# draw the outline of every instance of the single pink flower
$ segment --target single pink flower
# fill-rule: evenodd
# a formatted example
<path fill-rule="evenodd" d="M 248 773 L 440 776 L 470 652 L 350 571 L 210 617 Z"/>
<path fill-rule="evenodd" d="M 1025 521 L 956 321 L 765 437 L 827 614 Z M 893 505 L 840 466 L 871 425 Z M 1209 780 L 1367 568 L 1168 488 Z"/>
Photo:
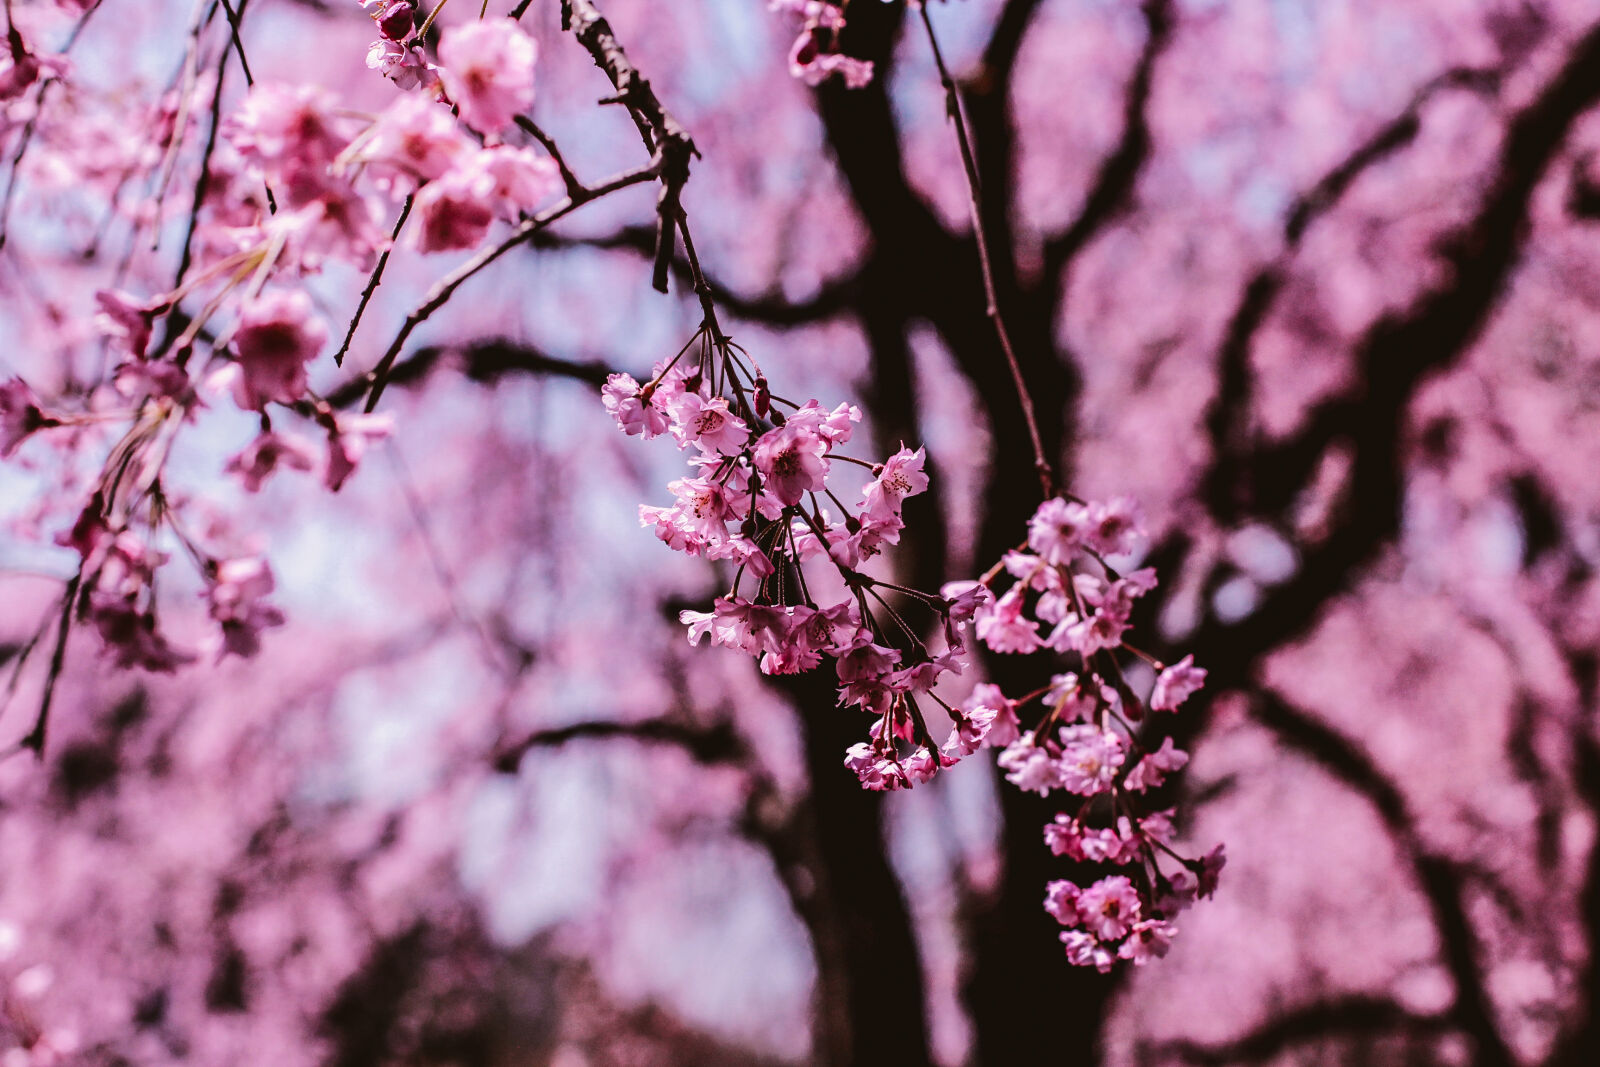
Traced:
<path fill-rule="evenodd" d="M 925 455 L 923 448 L 913 452 L 903 447 L 884 463 L 876 478 L 866 486 L 863 496 L 866 513 L 878 517 L 898 517 L 904 498 L 926 492 L 930 480 L 923 470 Z"/>
<path fill-rule="evenodd" d="M 1173 711 L 1203 686 L 1207 673 L 1205 669 L 1193 666 L 1193 658 L 1190 654 L 1177 663 L 1164 669 L 1158 677 L 1150 698 L 1149 705 L 1152 711 Z"/>
<path fill-rule="evenodd" d="M 315 466 L 316 454 L 310 443 L 291 436 L 269 431 L 259 435 L 241 452 L 228 461 L 224 471 L 238 478 L 248 492 L 257 493 L 265 479 L 281 466 L 302 471 L 309 471 Z"/>
<path fill-rule="evenodd" d="M 370 444 L 388 437 L 394 428 L 392 416 L 377 414 L 364 415 L 336 416 L 328 437 L 328 450 L 324 476 L 325 485 L 330 491 L 337 492 L 356 468 Z"/>
<path fill-rule="evenodd" d="M 302 291 L 269 291 L 244 306 L 232 341 L 240 371 L 234 382 L 234 397 L 240 408 L 260 410 L 269 402 L 291 404 L 303 396 L 307 386 L 305 364 L 315 357 L 327 340 L 327 327 L 314 311 L 309 295 Z"/>
<path fill-rule="evenodd" d="M 1157 919 L 1141 920 L 1134 924 L 1127 938 L 1119 948 L 1118 954 L 1121 958 L 1130 960 L 1139 966 L 1155 958 L 1165 957 L 1177 930 L 1168 922 Z"/>
<path fill-rule="evenodd" d="M 282 612 L 263 601 L 276 586 L 267 561 L 259 558 L 241 558 L 222 561 L 215 568 L 214 581 L 205 594 L 209 602 L 209 613 L 221 628 L 221 645 L 218 651 L 218 661 L 230 653 L 245 658 L 253 657 L 260 649 L 260 631 L 266 628 L 280 625 L 285 621 Z"/>
<path fill-rule="evenodd" d="M 1122 938 L 1141 917 L 1140 899 L 1130 879 L 1120 874 L 1101 879 L 1083 890 L 1078 897 L 1078 909 L 1085 927 L 1103 940 L 1110 941 Z"/>
<path fill-rule="evenodd" d="M 379 116 L 359 146 L 359 159 L 367 163 L 380 183 L 404 192 L 415 188 L 421 183 L 439 179 L 475 148 L 445 106 L 426 96 L 412 95 L 399 98 Z"/>
<path fill-rule="evenodd" d="M 798 505 L 805 493 L 822 489 L 829 466 L 823 456 L 827 446 L 816 432 L 792 421 L 763 435 L 754 449 L 754 462 L 764 481 L 766 490 L 784 506 Z"/>
<path fill-rule="evenodd" d="M 14 378 L 0 386 L 0 458 L 11 457 L 26 438 L 41 429 L 61 425 L 58 419 L 43 412 L 33 392 L 21 378 Z"/>
<path fill-rule="evenodd" d="M 1030 653 L 1040 646 L 1036 622 L 1023 616 L 1022 586 L 1016 586 L 996 601 L 980 608 L 975 617 L 976 636 L 992 650 L 999 653 Z"/>
<path fill-rule="evenodd" d="M 1078 905 L 1081 889 L 1077 884 L 1066 880 L 1056 880 L 1048 883 L 1044 909 L 1063 926 L 1074 927 L 1080 925 L 1082 918 L 1079 912 Z"/>
<path fill-rule="evenodd" d="M 495 217 L 490 205 L 474 189 L 470 176 L 458 171 L 452 171 L 439 180 L 430 182 L 416 195 L 415 206 L 420 224 L 413 232 L 416 247 L 424 253 L 473 249 L 483 241 Z"/>
<path fill-rule="evenodd" d="M 515 115 L 530 108 L 534 94 L 534 69 L 537 58 L 537 43 L 511 18 L 474 21 L 449 31 L 439 45 L 440 77 L 450 100 L 457 106 L 462 121 L 484 134 L 497 134 L 513 121 Z"/>

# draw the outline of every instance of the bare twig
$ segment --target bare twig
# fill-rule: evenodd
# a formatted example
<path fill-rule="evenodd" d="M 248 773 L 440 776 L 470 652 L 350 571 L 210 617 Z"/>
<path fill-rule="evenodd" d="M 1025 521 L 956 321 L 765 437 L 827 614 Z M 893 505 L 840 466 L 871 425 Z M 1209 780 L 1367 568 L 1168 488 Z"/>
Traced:
<path fill-rule="evenodd" d="M 997 339 L 1007 361 L 1030 437 L 1042 494 L 1047 499 L 1055 494 L 1053 465 L 1046 456 L 1032 400 L 999 308 L 997 290 L 985 229 L 979 177 L 961 104 L 958 88 L 945 63 L 927 8 L 924 4 L 919 10 L 946 97 L 947 114 L 954 126 L 969 192 L 968 202 L 987 303 L 986 312 L 994 327 Z"/>
<path fill-rule="evenodd" d="M 364 289 L 340 347 L 334 356 L 335 365 L 341 366 L 353 340 L 354 335 L 370 301 L 381 280 L 392 250 L 408 218 L 414 204 L 414 194 L 407 194 L 390 235 L 390 244 L 380 255 Z"/>

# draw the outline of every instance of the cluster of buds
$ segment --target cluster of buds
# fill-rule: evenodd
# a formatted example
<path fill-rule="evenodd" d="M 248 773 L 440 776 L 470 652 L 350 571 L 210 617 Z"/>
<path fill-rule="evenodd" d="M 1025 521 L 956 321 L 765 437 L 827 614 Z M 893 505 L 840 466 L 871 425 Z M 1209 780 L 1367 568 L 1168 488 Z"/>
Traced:
<path fill-rule="evenodd" d="M 838 51 L 839 38 L 846 25 L 846 8 L 849 2 L 835 3 L 826 0 L 769 0 L 769 9 L 796 15 L 801 21 L 801 28 L 790 50 L 789 63 L 791 74 L 809 86 L 818 86 L 837 73 L 848 88 L 863 88 L 871 82 L 874 72 L 873 62 L 844 55 Z"/>
<path fill-rule="evenodd" d="M 438 85 L 437 68 L 426 59 L 423 53 L 416 18 L 417 6 L 415 0 L 358 0 L 375 25 L 380 37 L 370 46 L 367 58 L 368 67 L 377 70 L 402 89 L 431 88 Z"/>

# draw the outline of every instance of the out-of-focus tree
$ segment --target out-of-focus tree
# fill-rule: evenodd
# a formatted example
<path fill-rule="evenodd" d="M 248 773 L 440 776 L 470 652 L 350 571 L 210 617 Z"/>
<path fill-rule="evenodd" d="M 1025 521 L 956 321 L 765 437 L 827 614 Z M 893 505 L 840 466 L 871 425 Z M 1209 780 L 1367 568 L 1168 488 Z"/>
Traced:
<path fill-rule="evenodd" d="M 480 7 L 333 0 L 11 0 L 0 74 L 0 311 L 8 331 L 1 402 L 3 736 L 17 747 L 0 767 L 0 1063 L 550 1064 L 895 1063 L 1584 1065 L 1600 1061 L 1600 652 L 1600 168 L 1600 7 L 1584 1 L 1016 0 L 774 5 L 754 0 L 605 0 L 595 3 L 489 1 L 537 44 L 536 86 L 451 80 L 494 49 L 451 45 Z M 1139 498 L 1160 583 L 1134 615 L 1150 655 L 1204 664 L 1207 688 L 1159 726 L 1195 758 L 1156 797 L 1182 803 L 1179 840 L 1230 843 L 1227 878 L 1214 903 L 1183 914 L 1167 959 L 1148 967 L 1070 967 L 1041 897 L 1051 879 L 1094 877 L 1041 845 L 1062 801 L 1021 792 L 976 758 L 907 793 L 868 793 L 841 761 L 869 719 L 837 703 L 833 671 L 764 675 L 751 660 L 686 644 L 678 616 L 728 592 L 729 565 L 667 553 L 634 518 L 683 468 L 620 436 L 598 393 L 613 371 L 645 380 L 714 312 L 782 394 L 858 399 L 869 455 L 926 442 L 929 490 L 904 500 L 904 534 L 880 574 L 914 590 L 978 575 L 1022 540 L 1041 495 L 1033 439 L 989 314 L 967 178 L 922 17 L 936 24 L 969 126 L 993 289 L 1056 481 L 1088 499 Z M 318 84 L 352 128 L 427 90 L 437 61 L 463 126 L 418 109 L 384 152 L 240 110 L 285 86 Z M 82 583 L 111 470 L 139 485 L 173 563 L 116 555 L 137 596 L 95 604 Z M 1018 695 L 1050 683 L 1039 659 L 985 655 L 971 671 Z M 298 280 L 213 321 L 213 285 L 257 286 L 276 270 Z M 437 165 L 434 150 L 518 163 L 486 186 Z M 382 218 L 327 192 L 328 174 L 392 193 Z M 196 417 L 137 428 L 163 396 Z"/>

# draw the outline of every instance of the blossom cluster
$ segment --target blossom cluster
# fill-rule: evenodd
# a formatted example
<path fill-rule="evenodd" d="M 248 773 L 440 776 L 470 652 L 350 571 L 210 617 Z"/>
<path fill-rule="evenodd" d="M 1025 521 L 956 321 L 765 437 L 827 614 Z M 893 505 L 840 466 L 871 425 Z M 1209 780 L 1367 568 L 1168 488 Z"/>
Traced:
<path fill-rule="evenodd" d="M 924 450 L 903 447 L 877 465 L 843 454 L 862 413 L 849 403 L 829 408 L 813 398 L 799 404 L 772 395 L 764 377 L 740 358 L 732 344 L 703 330 L 699 360 L 658 364 L 650 381 L 642 385 L 627 374 L 612 374 L 603 390 L 603 403 L 626 433 L 647 438 L 667 436 L 686 452 L 692 473 L 669 484 L 673 505 L 640 507 L 641 522 L 674 551 L 736 565 L 731 591 L 715 600 L 710 611 L 683 611 L 690 641 L 733 648 L 755 657 L 766 674 L 797 674 L 831 660 L 839 683 L 839 703 L 875 715 L 869 741 L 852 747 L 846 761 L 870 789 L 895 789 L 920 783 L 979 747 L 992 724 L 947 706 L 957 722 L 942 744 L 934 738 L 917 698 L 943 703 L 932 691 L 941 677 L 965 667 L 965 628 L 988 592 L 975 586 L 949 598 L 911 591 L 865 573 L 862 568 L 901 537 L 903 501 L 928 489 Z M 943 622 L 941 649 L 931 650 L 884 594 L 910 595 Z M 870 476 L 852 507 L 839 495 L 838 472 L 849 465 L 866 469 Z"/>
<path fill-rule="evenodd" d="M 127 423 L 72 529 L 57 540 L 78 550 L 81 609 L 119 666 L 170 671 L 198 657 L 171 644 L 158 625 L 154 576 L 170 554 L 156 547 L 168 535 L 192 561 L 203 581 L 217 655 L 253 655 L 264 629 L 280 624 L 283 616 L 266 602 L 274 580 L 264 559 L 212 552 L 184 527 L 184 498 L 167 491 L 162 480 L 174 437 L 220 397 L 260 416 L 260 433 L 224 466 L 252 494 L 277 470 L 313 472 L 334 492 L 353 474 L 368 447 L 391 432 L 387 416 L 344 414 L 311 391 L 309 371 L 333 336 L 303 282 L 332 261 L 369 271 L 394 243 L 379 220 L 399 208 L 401 221 L 414 215 L 409 244 L 422 253 L 466 251 L 483 245 L 496 221 L 516 222 L 563 190 L 557 165 L 537 149 L 505 143 L 503 136 L 532 101 L 537 48 L 512 19 L 485 19 L 445 33 L 437 65 L 421 63 L 410 0 L 365 1 L 383 39 L 405 53 L 385 70 L 400 86 L 413 88 L 373 118 L 354 115 L 322 88 L 260 82 L 221 123 L 205 198 L 193 208 L 193 266 L 172 290 L 146 298 L 115 290 L 98 291 L 94 324 L 113 362 L 110 395 L 92 397 L 82 413 L 53 410 L 21 378 L 0 383 L 0 458 L 8 458 L 33 437 L 58 430 L 63 449 L 98 439 L 83 428 Z M 13 31 L 13 66 L 0 75 L 0 89 L 66 71 L 65 63 L 37 63 Z M 272 422 L 283 413 L 308 421 L 325 439 L 321 446 Z"/>
<path fill-rule="evenodd" d="M 1064 927 L 1061 937 L 1071 963 L 1109 970 L 1118 957 L 1140 963 L 1165 953 L 1175 932 L 1171 918 L 1197 898 L 1213 892 L 1223 859 L 1221 846 L 1198 860 L 1181 857 L 1172 847 L 1172 810 L 1147 810 L 1141 798 L 1187 764 L 1188 756 L 1167 737 L 1154 749 L 1139 726 L 1150 712 L 1174 712 L 1204 684 L 1206 672 L 1187 657 L 1168 667 L 1124 642 L 1136 600 L 1155 587 L 1155 574 L 1146 568 L 1122 576 L 1109 561 L 1134 554 L 1144 536 L 1137 507 L 1125 498 L 1101 503 L 1055 497 L 1042 503 L 1030 521 L 1026 544 L 1008 553 L 978 584 L 992 586 L 1006 580 L 1010 586 L 980 607 L 973 622 L 976 635 L 992 652 L 1025 654 L 1041 651 L 1071 657 L 1078 669 L 1055 674 L 1045 686 L 1012 702 L 995 686 L 977 686 L 966 707 L 1010 724 L 1020 722 L 1019 709 L 1037 704 L 1026 716 L 1037 724 L 1026 730 L 1009 729 L 998 763 L 1013 786 L 1045 796 L 1057 791 L 1080 799 L 1075 810 L 1058 814 L 1044 829 L 1044 841 L 1054 854 L 1082 863 L 1129 868 L 1085 886 L 1063 879 L 1048 884 L 1045 907 Z M 1156 674 L 1147 697 L 1141 700 L 1127 680 L 1117 654 L 1126 652 L 1146 661 Z"/>
<path fill-rule="evenodd" d="M 1166 666 L 1125 643 L 1134 607 L 1157 583 L 1149 568 L 1121 574 L 1111 562 L 1134 555 L 1145 536 L 1137 507 L 1125 498 L 1100 503 L 1053 496 L 1036 509 L 1026 539 L 979 580 L 947 583 L 936 596 L 866 574 L 861 567 L 901 538 L 904 500 L 929 488 L 924 451 L 902 448 L 879 464 L 844 454 L 861 413 L 853 406 L 782 400 L 743 351 L 707 324 L 674 359 L 656 364 L 648 382 L 613 373 L 601 392 L 604 405 L 625 433 L 646 438 L 667 437 L 688 454 L 689 474 L 670 483 L 672 505 L 640 507 L 641 523 L 673 550 L 734 566 L 733 587 L 706 611 L 682 611 L 691 644 L 710 642 L 754 656 L 767 674 L 790 674 L 833 663 L 841 704 L 873 715 L 867 739 L 848 748 L 844 762 L 866 789 L 888 791 L 919 785 L 982 747 L 996 748 L 1007 780 L 1019 789 L 1080 797 L 1076 811 L 1059 814 L 1044 836 L 1054 854 L 1082 863 L 1128 868 L 1083 887 L 1066 879 L 1050 883 L 1046 907 L 1061 923 L 1069 961 L 1108 970 L 1118 958 L 1142 963 L 1167 951 L 1177 911 L 1214 889 L 1223 853 L 1188 860 L 1174 851 L 1171 810 L 1146 810 L 1141 798 L 1188 762 L 1169 737 L 1150 748 L 1147 712 L 1176 711 L 1205 681 L 1190 657 Z M 973 638 L 994 653 L 1051 654 L 1069 658 L 1074 669 L 1055 674 L 1047 685 L 1014 701 L 994 684 L 979 684 L 956 706 L 936 691 L 943 678 L 964 672 Z M 1155 669 L 1147 696 L 1137 696 L 1122 670 L 1122 655 L 1134 655 Z M 871 473 L 854 506 L 846 507 L 837 474 L 852 463 Z M 929 634 L 908 622 L 897 605 L 918 604 L 933 616 Z M 944 740 L 936 740 L 924 711 L 940 706 L 952 724 Z"/>

